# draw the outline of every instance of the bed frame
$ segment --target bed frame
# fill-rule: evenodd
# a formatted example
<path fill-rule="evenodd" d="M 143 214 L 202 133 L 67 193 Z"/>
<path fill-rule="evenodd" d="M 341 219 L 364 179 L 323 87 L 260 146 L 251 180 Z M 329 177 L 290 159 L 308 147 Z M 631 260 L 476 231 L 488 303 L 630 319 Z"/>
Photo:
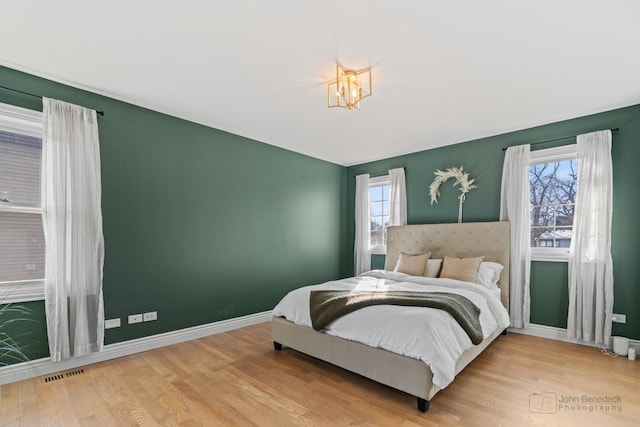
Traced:
<path fill-rule="evenodd" d="M 311 328 L 297 325 L 279 317 L 273 317 L 272 322 L 272 335 L 275 350 L 281 350 L 283 345 L 343 368 L 417 397 L 418 409 L 423 412 L 427 412 L 431 398 L 441 389 L 432 383 L 432 371 L 423 361 L 396 354 L 383 349 L 370 347 L 363 344 L 315 331 Z M 385 263 L 385 270 L 393 270 L 401 252 L 415 254 L 431 251 L 431 259 L 442 258 L 446 255 L 457 257 L 470 257 L 484 255 L 486 261 L 498 262 L 504 266 L 498 285 L 501 289 L 502 304 L 508 309 L 509 297 L 509 250 L 510 228 L 508 222 L 483 222 L 479 223 L 445 224 L 427 224 L 387 227 L 387 251 Z M 496 339 L 503 331 L 497 331 L 481 343 L 464 352 L 456 364 L 456 375 Z"/>

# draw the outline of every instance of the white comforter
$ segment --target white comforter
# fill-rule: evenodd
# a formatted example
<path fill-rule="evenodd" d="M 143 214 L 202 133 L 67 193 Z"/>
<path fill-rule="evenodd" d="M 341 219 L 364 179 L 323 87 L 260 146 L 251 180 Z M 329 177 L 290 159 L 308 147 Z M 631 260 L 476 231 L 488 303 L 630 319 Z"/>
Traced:
<path fill-rule="evenodd" d="M 328 334 L 387 350 L 424 361 L 433 371 L 433 383 L 442 389 L 454 380 L 456 362 L 463 352 L 473 346 L 469 337 L 449 313 L 440 309 L 384 305 L 363 308 L 337 319 L 323 331 Z M 273 310 L 273 316 L 282 317 L 299 325 L 311 327 L 309 300 L 310 290 L 408 291 L 425 292 L 448 292 L 465 296 L 481 309 L 480 320 L 484 338 L 509 326 L 509 315 L 494 292 L 477 284 L 449 279 L 419 277 L 393 272 L 374 270 L 355 277 L 297 289 L 286 295 Z"/>

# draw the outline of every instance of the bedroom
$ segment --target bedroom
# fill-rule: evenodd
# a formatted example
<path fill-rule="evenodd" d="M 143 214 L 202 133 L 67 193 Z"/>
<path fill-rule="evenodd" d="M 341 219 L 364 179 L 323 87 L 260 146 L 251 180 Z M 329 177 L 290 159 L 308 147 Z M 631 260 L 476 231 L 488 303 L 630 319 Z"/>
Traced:
<path fill-rule="evenodd" d="M 559 101 L 561 94 L 551 94 L 535 108 L 529 105 L 530 125 L 461 137 L 442 147 L 415 149 L 402 156 L 391 155 L 340 164 L 329 162 L 262 143 L 262 138 L 251 139 L 191 122 L 134 105 L 153 105 L 152 98 L 120 102 L 137 88 L 118 86 L 111 91 L 86 83 L 93 72 L 77 63 L 79 78 L 66 76 L 64 68 L 19 66 L 17 57 L 5 57 L 22 43 L 3 32 L 0 75 L 1 85 L 98 109 L 107 113 L 99 119 L 102 166 L 102 203 L 106 252 L 104 272 L 105 318 L 121 318 L 124 326 L 106 331 L 105 344 L 127 343 L 140 338 L 201 326 L 203 335 L 229 327 L 223 324 L 208 330 L 203 326 L 249 316 L 248 322 L 269 320 L 267 313 L 289 289 L 352 275 L 353 248 L 354 174 L 406 167 L 409 223 L 456 222 L 457 209 L 453 193 L 443 193 L 441 204 L 430 206 L 427 189 L 435 170 L 462 164 L 477 180 L 478 186 L 465 203 L 465 222 L 497 220 L 504 147 L 607 128 L 620 128 L 613 141 L 614 182 L 613 252 L 615 269 L 615 312 L 627 314 L 627 324 L 614 324 L 614 334 L 640 340 L 638 273 L 636 265 L 638 225 L 632 217 L 639 201 L 632 196 L 640 184 L 635 164 L 640 152 L 640 93 L 637 86 L 626 86 L 627 98 L 614 104 L 604 92 L 596 94 L 597 106 L 576 114 L 549 117 L 544 110 L 545 102 Z M 533 262 L 531 275 L 532 323 L 562 330 L 566 325 L 566 264 Z M 342 132 L 361 125 L 368 108 L 391 103 L 391 88 L 375 91 L 358 112 L 326 111 L 324 86 L 310 86 L 321 83 L 322 69 L 298 86 L 311 82 L 305 92 L 318 115 L 338 113 Z M 603 49 L 611 52 L 611 68 L 625 61 L 627 73 L 638 75 L 630 48 L 637 33 L 620 23 L 621 41 Z M 42 301 L 28 303 L 38 321 L 29 332 L 29 355 L 33 360 L 48 356 Z M 458 128 L 476 116 L 499 123 L 477 99 L 459 114 Z M 0 102 L 41 110 L 41 101 L 0 91 Z M 158 321 L 127 325 L 127 315 L 152 311 L 158 312 Z M 177 97 L 182 90 L 175 81 L 153 81 L 148 85 Z M 215 103 L 215 94 L 201 95 L 204 86 L 191 89 L 192 102 Z M 315 58 L 319 66 L 332 68 L 336 52 L 330 51 L 326 58 Z M 611 9 L 617 20 L 631 19 L 638 10 L 631 7 L 627 14 Z M 98 67 L 113 75 L 123 70 L 101 62 Z M 615 72 L 605 73 L 608 83 L 625 81 Z M 573 83 L 567 70 L 560 84 L 568 91 Z M 256 101 L 251 110 L 268 110 L 269 103 Z M 240 121 L 249 111 L 240 106 L 233 113 Z M 458 105 L 451 99 L 441 105 L 450 109 Z M 374 86 L 376 71 L 384 72 L 384 63 L 374 69 Z M 374 256 L 374 265 L 381 265 L 381 256 Z M 483 101 L 493 100 L 492 94 L 484 94 Z M 374 52 L 376 60 L 387 52 Z M 424 145 L 427 137 L 417 133 Z M 428 73 L 428 67 L 415 72 Z"/>

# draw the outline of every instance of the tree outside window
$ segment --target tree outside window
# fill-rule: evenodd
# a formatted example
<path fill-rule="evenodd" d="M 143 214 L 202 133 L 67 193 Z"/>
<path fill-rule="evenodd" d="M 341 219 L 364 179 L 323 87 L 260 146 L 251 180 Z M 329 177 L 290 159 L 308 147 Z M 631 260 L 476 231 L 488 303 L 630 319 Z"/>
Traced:
<path fill-rule="evenodd" d="M 531 223 L 531 247 L 542 248 L 569 248 L 573 232 L 573 222 L 576 196 L 577 192 L 577 168 L 575 159 L 533 164 L 529 168 L 530 179 Z"/>

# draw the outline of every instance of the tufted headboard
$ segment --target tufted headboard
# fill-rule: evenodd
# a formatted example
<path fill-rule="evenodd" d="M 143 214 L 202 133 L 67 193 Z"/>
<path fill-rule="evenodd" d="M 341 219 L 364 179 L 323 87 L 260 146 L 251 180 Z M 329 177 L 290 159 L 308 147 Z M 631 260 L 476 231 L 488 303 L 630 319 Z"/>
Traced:
<path fill-rule="evenodd" d="M 395 266 L 400 253 L 417 254 L 430 251 L 432 259 L 448 256 L 463 258 L 484 255 L 486 261 L 498 262 L 504 266 L 498 285 L 501 289 L 502 304 L 508 309 L 509 305 L 509 258 L 510 226 L 509 222 L 479 222 L 477 223 L 427 224 L 420 224 L 400 226 L 388 226 L 387 231 L 387 250 L 385 264 L 385 270 L 393 270 Z"/>

